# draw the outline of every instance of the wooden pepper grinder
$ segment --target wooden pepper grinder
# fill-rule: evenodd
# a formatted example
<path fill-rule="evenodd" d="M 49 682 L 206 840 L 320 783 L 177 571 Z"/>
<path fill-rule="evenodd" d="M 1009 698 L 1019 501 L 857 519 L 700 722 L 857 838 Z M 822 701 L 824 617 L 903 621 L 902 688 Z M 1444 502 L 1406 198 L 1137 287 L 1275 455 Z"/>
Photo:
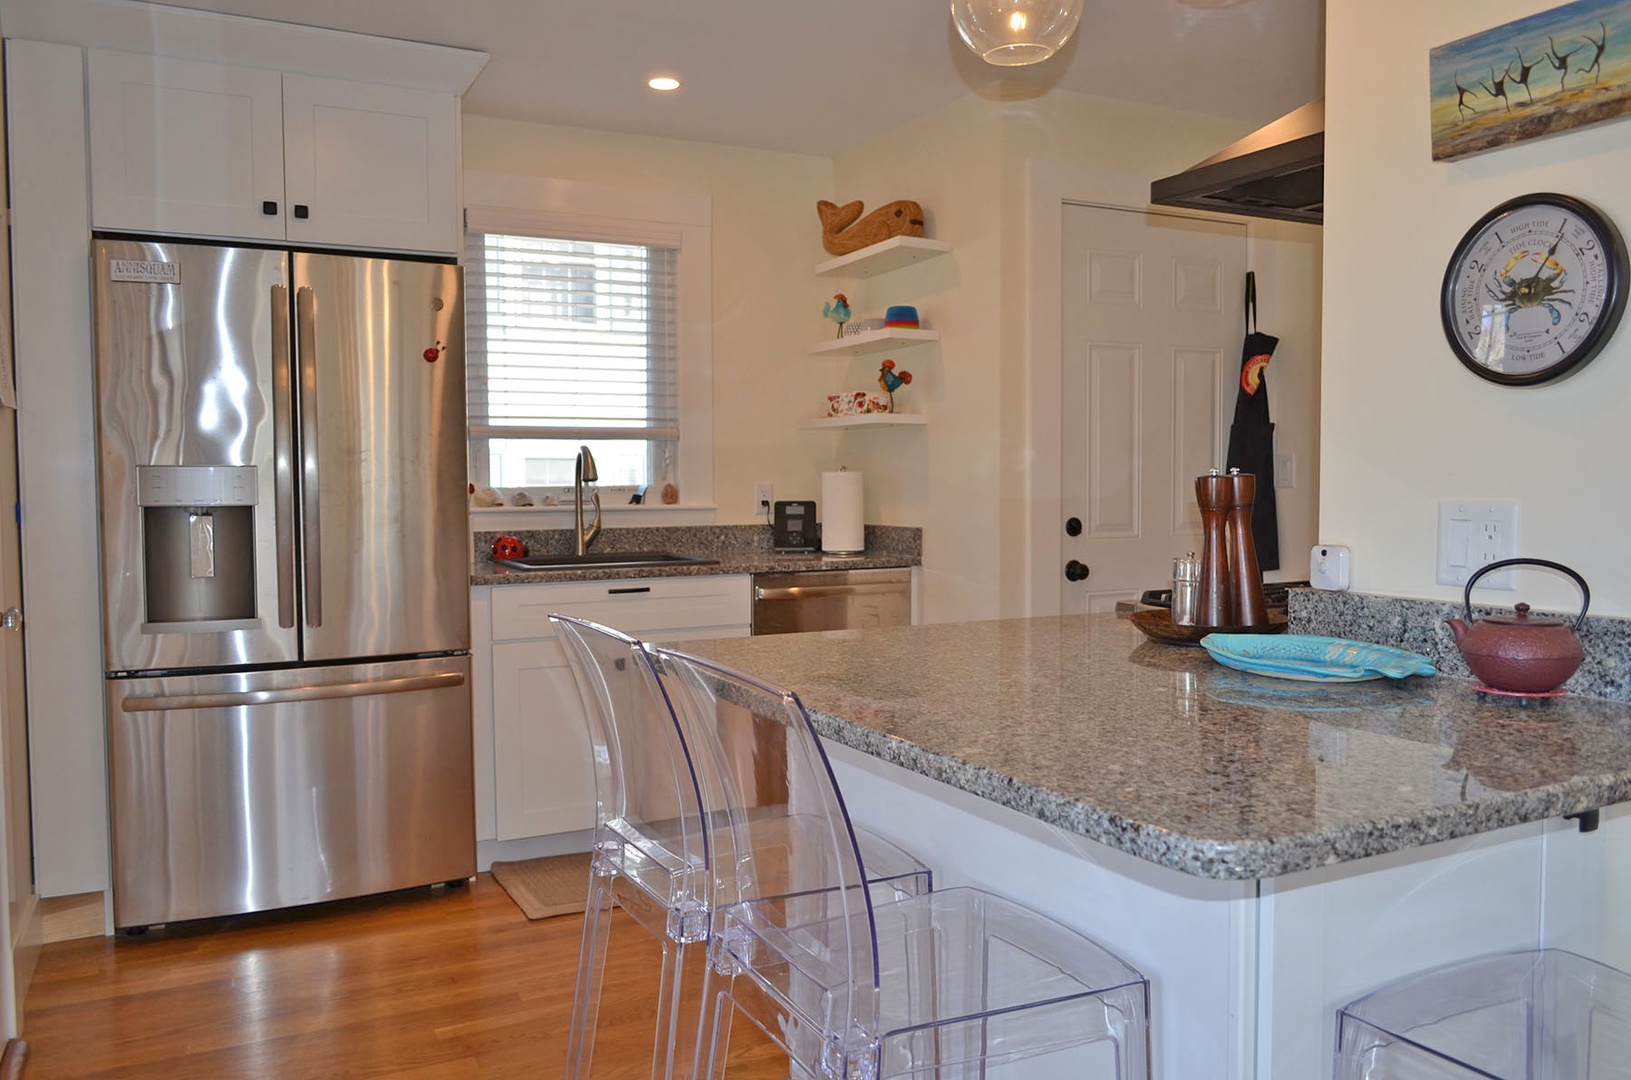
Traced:
<path fill-rule="evenodd" d="M 1202 520 L 1203 538 L 1199 582 L 1199 599 L 1196 617 L 1197 625 L 1208 627 L 1233 626 L 1229 580 L 1225 514 L 1229 506 L 1231 478 L 1221 475 L 1218 469 L 1211 469 L 1207 475 L 1195 478 L 1196 497 Z"/>
<path fill-rule="evenodd" d="M 1261 574 L 1251 527 L 1252 512 L 1255 499 L 1255 475 L 1242 473 L 1237 469 L 1231 469 L 1228 477 L 1222 477 L 1227 487 L 1226 540 L 1231 591 L 1231 613 L 1235 621 L 1229 625 L 1248 626 L 1265 626 L 1268 621 Z"/>

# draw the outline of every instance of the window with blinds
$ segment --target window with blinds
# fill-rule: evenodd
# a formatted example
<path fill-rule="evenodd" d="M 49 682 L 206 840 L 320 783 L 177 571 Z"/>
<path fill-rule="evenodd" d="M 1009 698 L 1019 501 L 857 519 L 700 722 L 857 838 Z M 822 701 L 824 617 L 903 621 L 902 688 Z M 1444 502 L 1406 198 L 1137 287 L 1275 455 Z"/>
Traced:
<path fill-rule="evenodd" d="M 571 484 L 578 446 L 586 443 L 594 451 L 602 484 L 651 484 L 677 444 L 677 248 L 486 232 L 467 234 L 466 282 L 467 364 L 469 425 L 477 481 L 499 488 Z"/>

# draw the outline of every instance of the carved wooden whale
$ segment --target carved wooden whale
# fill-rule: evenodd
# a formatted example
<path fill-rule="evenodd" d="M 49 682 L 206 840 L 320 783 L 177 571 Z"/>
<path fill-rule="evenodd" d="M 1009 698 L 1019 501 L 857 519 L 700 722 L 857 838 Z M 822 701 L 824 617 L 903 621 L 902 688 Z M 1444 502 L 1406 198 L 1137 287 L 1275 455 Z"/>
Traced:
<path fill-rule="evenodd" d="M 924 232 L 924 215 L 920 204 L 910 200 L 899 200 L 875 209 L 863 218 L 863 202 L 858 200 L 840 206 L 829 201 L 819 200 L 816 206 L 822 225 L 822 240 L 825 250 L 832 255 L 844 255 L 895 236 L 922 236 Z"/>

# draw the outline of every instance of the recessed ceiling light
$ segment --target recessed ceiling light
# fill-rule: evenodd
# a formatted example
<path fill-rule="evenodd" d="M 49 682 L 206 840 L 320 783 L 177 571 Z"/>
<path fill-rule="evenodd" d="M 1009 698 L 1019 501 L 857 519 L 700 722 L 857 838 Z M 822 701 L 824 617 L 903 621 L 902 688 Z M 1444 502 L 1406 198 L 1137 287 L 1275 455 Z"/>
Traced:
<path fill-rule="evenodd" d="M 659 91 L 672 91 L 677 89 L 680 85 L 679 79 L 667 76 L 660 76 L 652 78 L 648 81 L 648 85 L 651 89 Z"/>

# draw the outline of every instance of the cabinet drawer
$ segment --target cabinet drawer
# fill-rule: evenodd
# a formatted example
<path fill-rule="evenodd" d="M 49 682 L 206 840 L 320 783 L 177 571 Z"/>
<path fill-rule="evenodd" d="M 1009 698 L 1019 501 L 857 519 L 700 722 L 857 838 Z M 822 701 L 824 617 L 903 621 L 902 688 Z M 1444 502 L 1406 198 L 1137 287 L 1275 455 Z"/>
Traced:
<path fill-rule="evenodd" d="M 749 625 L 751 618 L 750 582 L 746 575 L 737 576 L 646 578 L 496 587 L 492 592 L 492 635 L 493 641 L 552 638 L 555 631 L 547 616 L 554 612 L 591 620 L 636 635 L 681 628 L 703 631 L 711 628 Z"/>

